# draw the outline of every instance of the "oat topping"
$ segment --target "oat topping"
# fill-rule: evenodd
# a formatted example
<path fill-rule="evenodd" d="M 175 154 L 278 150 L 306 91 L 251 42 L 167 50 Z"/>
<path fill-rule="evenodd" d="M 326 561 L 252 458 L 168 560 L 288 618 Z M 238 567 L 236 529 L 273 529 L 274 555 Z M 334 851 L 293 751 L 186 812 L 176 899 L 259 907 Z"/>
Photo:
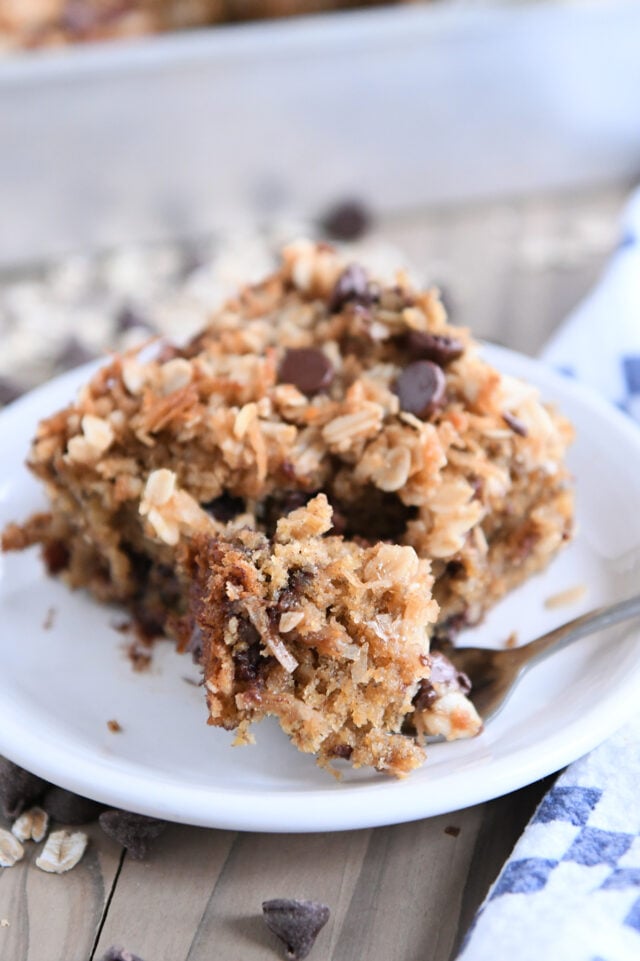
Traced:
<path fill-rule="evenodd" d="M 13 824 L 11 830 L 17 839 L 22 842 L 29 840 L 39 842 L 43 840 L 47 833 L 49 822 L 49 816 L 42 808 L 35 806 L 22 814 Z"/>

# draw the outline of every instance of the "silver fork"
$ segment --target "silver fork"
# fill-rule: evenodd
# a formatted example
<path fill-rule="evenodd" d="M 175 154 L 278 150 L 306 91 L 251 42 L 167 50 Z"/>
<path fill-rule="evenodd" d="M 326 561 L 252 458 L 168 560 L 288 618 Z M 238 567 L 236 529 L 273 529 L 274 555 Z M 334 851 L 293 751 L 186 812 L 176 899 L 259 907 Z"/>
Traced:
<path fill-rule="evenodd" d="M 502 708 L 520 679 L 532 666 L 584 636 L 633 618 L 640 615 L 640 594 L 618 603 L 597 609 L 579 616 L 565 624 L 520 647 L 499 650 L 472 647 L 458 648 L 448 646 L 444 652 L 458 670 L 468 675 L 472 685 L 470 697 L 483 721 L 487 722 Z"/>

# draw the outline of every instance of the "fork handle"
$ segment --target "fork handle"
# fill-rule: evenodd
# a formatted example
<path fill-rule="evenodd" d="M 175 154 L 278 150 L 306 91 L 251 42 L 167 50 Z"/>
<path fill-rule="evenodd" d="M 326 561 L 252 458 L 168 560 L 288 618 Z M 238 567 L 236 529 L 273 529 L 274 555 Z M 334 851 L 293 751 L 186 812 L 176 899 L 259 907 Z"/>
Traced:
<path fill-rule="evenodd" d="M 523 666 L 539 662 L 551 653 L 564 648 L 579 638 L 633 618 L 640 615 L 640 594 L 612 605 L 601 607 L 577 617 L 522 647 L 513 649 L 513 653 Z"/>

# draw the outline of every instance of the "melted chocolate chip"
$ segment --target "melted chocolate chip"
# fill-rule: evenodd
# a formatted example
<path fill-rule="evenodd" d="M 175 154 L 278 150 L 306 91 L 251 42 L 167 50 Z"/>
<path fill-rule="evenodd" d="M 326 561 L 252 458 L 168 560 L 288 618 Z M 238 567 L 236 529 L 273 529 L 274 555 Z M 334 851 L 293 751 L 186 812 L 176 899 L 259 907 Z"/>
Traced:
<path fill-rule="evenodd" d="M 262 520 L 269 536 L 273 536 L 278 520 L 295 510 L 306 505 L 315 492 L 307 492 L 299 490 L 284 490 L 267 497 L 262 506 Z"/>
<path fill-rule="evenodd" d="M 43 559 L 48 571 L 51 575 L 55 575 L 67 568 L 70 560 L 70 554 L 68 549 L 62 541 L 54 540 L 44 544 L 42 549 Z"/>
<path fill-rule="evenodd" d="M 521 419 L 509 412 L 504 412 L 502 415 L 504 421 L 515 433 L 523 437 L 527 436 L 528 432 L 528 428 Z"/>
<path fill-rule="evenodd" d="M 249 683 L 253 682 L 258 678 L 261 666 L 266 662 L 261 653 L 261 645 L 258 633 L 251 623 L 245 620 L 240 620 L 238 627 L 238 637 L 248 645 L 244 649 L 234 651 L 233 658 L 235 669 L 235 677 L 236 681 Z"/>
<path fill-rule="evenodd" d="M 370 229 L 372 220 L 370 213 L 363 204 L 355 200 L 345 200 L 332 207 L 321 220 L 321 227 L 330 238 L 341 241 L 353 241 L 359 239 Z"/>
<path fill-rule="evenodd" d="M 208 503 L 202 504 L 202 508 L 213 516 L 217 520 L 223 523 L 227 523 L 245 511 L 245 503 L 242 498 L 233 496 L 226 492 Z"/>
<path fill-rule="evenodd" d="M 458 671 L 450 660 L 445 655 L 438 651 L 431 651 L 429 656 L 431 660 L 431 672 L 429 680 L 434 683 L 453 684 L 466 695 L 471 689 L 471 683 L 466 674 Z"/>
<path fill-rule="evenodd" d="M 340 311 L 346 304 L 351 303 L 366 307 L 379 300 L 380 292 L 378 286 L 370 281 L 364 268 L 357 264 L 351 264 L 343 272 L 338 279 L 329 300 L 329 309 L 335 312 Z"/>
<path fill-rule="evenodd" d="M 3 757 L 0 757 L 0 809 L 7 818 L 16 818 L 27 808 L 39 799 L 48 786 L 47 782 Z"/>
<path fill-rule="evenodd" d="M 150 844 L 163 833 L 168 824 L 161 820 L 115 809 L 105 811 L 99 816 L 99 823 L 105 833 L 111 838 L 126 848 L 132 858 L 140 860 L 146 856 Z"/>
<path fill-rule="evenodd" d="M 430 709 L 438 698 L 438 694 L 429 680 L 421 680 L 418 691 L 413 700 L 413 705 L 416 711 L 425 711 Z"/>
<path fill-rule="evenodd" d="M 311 396 L 329 388 L 333 380 L 334 374 L 334 367 L 322 350 L 314 348 L 292 348 L 287 350 L 279 369 L 278 378 L 279 382 L 292 384 L 305 395 Z"/>
<path fill-rule="evenodd" d="M 283 941 L 286 947 L 286 957 L 292 961 L 300 961 L 308 955 L 321 929 L 328 921 L 330 914 L 329 908 L 323 904 L 311 901 L 288 899 L 274 899 L 263 902 L 262 909 L 265 922 L 272 932 Z"/>
<path fill-rule="evenodd" d="M 454 337 L 413 330 L 407 334 L 406 343 L 407 350 L 413 357 L 432 361 L 440 366 L 444 366 L 461 356 L 464 351 L 464 346 L 461 340 Z"/>
<path fill-rule="evenodd" d="M 77 825 L 89 823 L 97 819 L 104 806 L 96 802 L 56 786 L 51 786 L 44 795 L 41 805 L 50 817 L 63 824 L 70 825 Z"/>
<path fill-rule="evenodd" d="M 444 401 L 446 385 L 446 379 L 440 367 L 430 361 L 423 360 L 412 363 L 402 371 L 394 386 L 395 392 L 399 398 L 401 409 L 423 419 L 427 419 Z"/>
<path fill-rule="evenodd" d="M 331 749 L 331 753 L 333 757 L 340 758 L 348 760 L 351 756 L 353 752 L 353 748 L 347 744 L 337 744 Z"/>

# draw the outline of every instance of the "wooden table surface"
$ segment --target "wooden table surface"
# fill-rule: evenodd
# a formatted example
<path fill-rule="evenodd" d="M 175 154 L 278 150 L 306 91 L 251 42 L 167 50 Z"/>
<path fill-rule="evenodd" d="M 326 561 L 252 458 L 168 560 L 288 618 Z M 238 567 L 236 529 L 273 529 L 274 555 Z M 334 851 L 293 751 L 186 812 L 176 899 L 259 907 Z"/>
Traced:
<path fill-rule="evenodd" d="M 329 904 L 332 914 L 309 957 L 326 961 L 446 961 L 454 956 L 472 917 L 549 782 L 549 778 L 494 801 L 427 820 L 384 828 L 329 834 L 295 835 L 251 834 L 171 826 L 145 862 L 135 862 L 94 826 L 88 828 L 92 844 L 80 865 L 65 876 L 48 875 L 33 867 L 33 845 L 22 863 L 0 872 L 0 960 L 8 961 L 99 961 L 110 946 L 119 944 L 147 961 L 266 961 L 284 956 L 281 944 L 266 929 L 259 914 L 262 900 L 274 897 L 312 898 Z M 585 193 L 426 210 L 382 224 L 378 229 L 445 288 L 456 321 L 471 326 L 476 334 L 534 355 L 551 331 L 594 282 L 617 237 L 617 218 L 629 185 L 619 184 Z"/>

